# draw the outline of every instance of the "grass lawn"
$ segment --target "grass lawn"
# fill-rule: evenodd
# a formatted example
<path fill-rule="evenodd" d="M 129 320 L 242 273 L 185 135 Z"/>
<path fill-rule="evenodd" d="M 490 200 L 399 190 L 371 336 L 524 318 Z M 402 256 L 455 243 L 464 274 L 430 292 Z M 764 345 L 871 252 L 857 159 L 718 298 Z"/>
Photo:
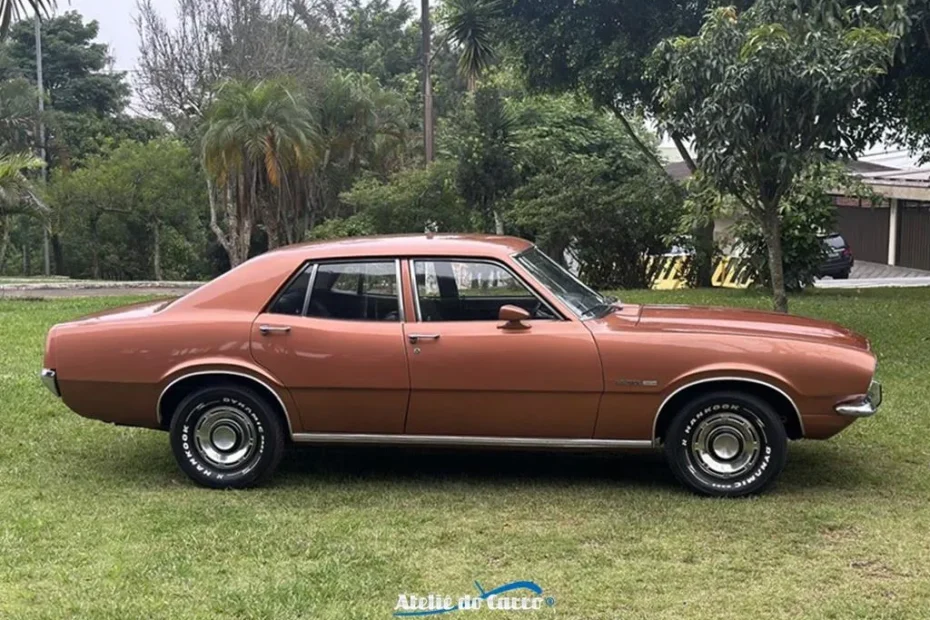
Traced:
<path fill-rule="evenodd" d="M 595 456 L 533 453 L 428 452 L 396 449 L 312 449 L 289 452 L 271 486 L 243 492 L 214 492 L 195 487 L 176 469 L 165 434 L 110 426 L 78 417 L 49 395 L 37 379 L 45 333 L 51 324 L 130 299 L 0 300 L 0 618 L 289 618 L 390 619 L 399 593 L 474 594 L 475 579 L 487 589 L 515 580 L 535 580 L 556 603 L 537 612 L 458 612 L 447 617 L 602 619 L 651 618 L 927 618 L 930 604 L 930 288 L 816 292 L 791 299 L 793 312 L 835 320 L 868 335 L 880 357 L 879 376 L 885 386 L 885 404 L 877 417 L 859 422 L 832 441 L 793 443 L 783 477 L 767 495 L 747 500 L 700 499 L 679 488 L 657 454 Z M 623 292 L 624 301 L 768 306 L 764 295 L 732 291 Z"/>

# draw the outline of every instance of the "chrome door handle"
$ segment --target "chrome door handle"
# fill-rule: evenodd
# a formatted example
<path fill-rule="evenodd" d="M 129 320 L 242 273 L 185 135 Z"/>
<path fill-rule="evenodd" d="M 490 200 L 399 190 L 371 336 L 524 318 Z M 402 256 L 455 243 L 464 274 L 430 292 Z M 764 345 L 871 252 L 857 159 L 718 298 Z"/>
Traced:
<path fill-rule="evenodd" d="M 410 344 L 416 344 L 420 340 L 438 340 L 441 336 L 438 334 L 409 334 L 408 337 Z"/>
<path fill-rule="evenodd" d="M 264 335 L 268 335 L 272 333 L 286 333 L 290 332 L 291 328 L 290 326 L 282 326 L 264 325 L 264 324 L 259 326 L 260 332 Z"/>

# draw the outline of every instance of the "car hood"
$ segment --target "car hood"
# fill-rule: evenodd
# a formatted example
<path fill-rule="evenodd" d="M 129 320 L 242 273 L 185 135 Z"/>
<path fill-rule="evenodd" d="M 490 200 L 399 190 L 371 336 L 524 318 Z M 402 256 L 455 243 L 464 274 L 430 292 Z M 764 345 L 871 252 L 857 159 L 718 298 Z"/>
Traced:
<path fill-rule="evenodd" d="M 871 348 L 866 338 L 838 324 L 790 314 L 733 308 L 665 305 L 647 305 L 638 307 L 635 324 L 638 329 L 666 332 L 703 333 L 788 338 L 832 344 L 866 350 Z M 609 315 L 600 320 L 607 322 L 613 329 L 630 328 L 630 307 Z"/>

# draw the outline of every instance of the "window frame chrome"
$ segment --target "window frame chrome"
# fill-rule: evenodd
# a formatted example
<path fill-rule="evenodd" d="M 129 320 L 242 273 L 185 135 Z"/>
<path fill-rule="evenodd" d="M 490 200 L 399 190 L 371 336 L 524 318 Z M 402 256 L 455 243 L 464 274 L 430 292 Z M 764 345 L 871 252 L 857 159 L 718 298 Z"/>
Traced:
<path fill-rule="evenodd" d="M 564 268 L 560 265 L 537 246 L 535 244 L 510 256 L 518 263 L 522 269 L 529 271 L 524 263 L 519 260 L 534 249 L 543 255 L 543 257 L 557 266 Z M 597 318 L 593 316 L 587 316 L 575 310 L 571 305 L 567 303 L 557 294 L 547 287 L 551 294 L 558 299 L 560 303 L 568 308 L 572 315 L 582 322 Z M 567 269 L 564 270 L 579 284 L 590 292 L 599 297 L 604 298 L 600 293 L 589 286 L 578 277 Z"/>
<path fill-rule="evenodd" d="M 504 262 L 498 259 L 480 257 L 458 256 L 414 256 L 406 259 L 415 306 L 415 322 L 423 322 L 420 304 L 420 300 L 414 262 L 420 261 L 480 263 L 487 264 L 501 268 L 517 281 L 523 285 L 537 301 L 544 305 L 557 318 L 549 319 L 526 319 L 530 321 L 540 321 L 544 320 L 557 321 L 570 321 L 566 316 L 542 296 L 527 280 L 515 272 Z M 494 320 L 462 321 L 435 321 L 438 322 L 463 323 L 488 323 L 498 321 Z"/>
<path fill-rule="evenodd" d="M 389 322 L 406 323 L 403 298 L 403 285 L 401 275 L 400 258 L 387 256 L 372 256 L 370 257 L 330 258 L 318 260 L 305 260 L 300 266 L 275 293 L 262 312 L 279 316 L 299 316 L 274 313 L 270 311 L 278 299 L 298 277 L 303 274 L 305 270 L 310 269 L 310 276 L 305 293 L 303 304 L 299 318 L 310 318 L 324 320 L 332 320 L 378 322 L 382 323 L 387 322 L 370 319 L 335 319 L 327 317 L 312 317 L 308 315 L 313 290 L 320 266 L 330 264 L 375 263 L 394 263 L 394 272 L 396 280 L 395 288 L 398 304 L 398 320 Z"/>

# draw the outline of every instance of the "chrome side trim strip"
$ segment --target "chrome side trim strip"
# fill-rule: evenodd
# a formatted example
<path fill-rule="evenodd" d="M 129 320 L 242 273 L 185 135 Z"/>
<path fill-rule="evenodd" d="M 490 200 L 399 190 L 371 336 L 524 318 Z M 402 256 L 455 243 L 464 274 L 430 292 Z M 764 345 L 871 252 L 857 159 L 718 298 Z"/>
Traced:
<path fill-rule="evenodd" d="M 170 382 L 162 391 L 156 403 L 156 417 L 157 423 L 160 427 L 162 423 L 162 418 L 160 409 L 162 400 L 165 394 L 177 383 L 190 377 L 208 375 L 219 375 L 236 376 L 248 379 L 262 386 L 274 396 L 283 411 L 288 428 L 288 433 L 293 436 L 293 432 L 290 417 L 287 408 L 276 391 L 270 387 L 267 383 L 248 374 L 233 371 L 221 370 L 211 370 L 207 371 L 199 371 L 188 373 L 177 378 Z"/>
<path fill-rule="evenodd" d="M 55 370 L 51 369 L 43 368 L 40 374 L 41 381 L 56 397 L 61 398 L 60 389 L 59 391 Z"/>
<path fill-rule="evenodd" d="M 502 437 L 479 436 L 438 435 L 372 434 L 354 433 L 298 433 L 291 435 L 294 443 L 325 444 L 351 444 L 368 445 L 373 444 L 394 445 L 432 446 L 520 447 L 599 449 L 615 449 L 626 448 L 645 449 L 654 447 L 651 440 L 629 440 L 566 438 Z"/>
<path fill-rule="evenodd" d="M 686 384 L 678 388 L 666 397 L 660 405 L 655 414 L 652 430 L 652 441 L 655 446 L 659 446 L 659 440 L 657 434 L 657 424 L 659 416 L 666 405 L 676 394 L 686 389 L 703 383 L 729 381 L 735 381 L 753 383 L 765 386 L 776 391 L 785 397 L 791 404 L 794 410 L 800 425 L 802 438 L 805 434 L 803 419 L 797 406 L 793 399 L 783 390 L 767 382 L 755 379 L 740 377 L 727 376 L 723 377 L 714 377 L 697 380 Z"/>

